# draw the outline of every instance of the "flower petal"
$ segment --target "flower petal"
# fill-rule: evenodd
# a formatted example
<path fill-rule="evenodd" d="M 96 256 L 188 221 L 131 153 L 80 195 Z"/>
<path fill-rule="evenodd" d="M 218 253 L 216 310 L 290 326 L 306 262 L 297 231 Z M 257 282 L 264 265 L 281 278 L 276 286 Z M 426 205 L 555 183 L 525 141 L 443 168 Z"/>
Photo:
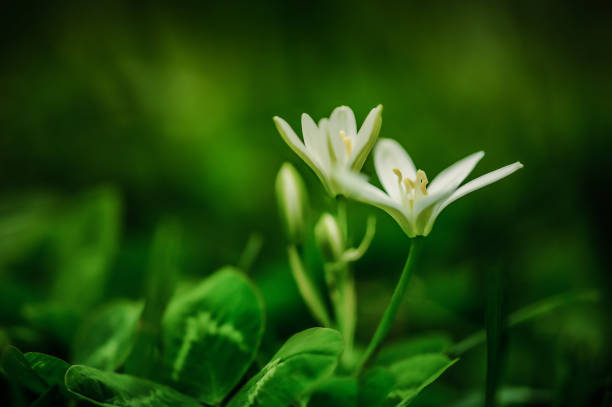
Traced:
<path fill-rule="evenodd" d="M 330 122 L 333 126 L 337 126 L 337 131 L 344 130 L 348 137 L 354 137 L 357 133 L 355 116 L 352 110 L 347 106 L 341 106 L 334 109 L 330 117 Z"/>
<path fill-rule="evenodd" d="M 322 167 L 324 172 L 328 172 L 331 165 L 328 147 L 327 135 L 324 129 L 319 128 L 308 114 L 304 113 L 302 116 L 302 131 L 306 148 L 310 153 L 315 155 Z"/>
<path fill-rule="evenodd" d="M 333 110 L 328 122 L 328 133 L 337 163 L 340 166 L 345 166 L 349 161 L 349 156 L 347 153 L 345 145 L 340 135 L 340 131 L 344 131 L 346 135 L 353 143 L 357 133 L 356 128 L 356 123 L 353 111 L 348 106 L 340 106 Z M 354 149 L 351 155 L 354 154 Z"/>
<path fill-rule="evenodd" d="M 460 160 L 446 169 L 436 176 L 433 181 L 429 184 L 428 189 L 430 193 L 436 193 L 442 191 L 450 191 L 456 189 L 471 172 L 484 155 L 484 152 L 480 151 L 463 158 L 465 159 Z"/>
<path fill-rule="evenodd" d="M 402 147 L 395 140 L 389 139 L 381 139 L 376 145 L 374 153 L 374 163 L 378 177 L 386 191 L 395 201 L 401 201 L 401 193 L 397 175 L 392 170 L 399 169 L 403 176 L 415 180 L 416 178 L 416 169 L 411 159 Z"/>
<path fill-rule="evenodd" d="M 441 212 L 444 209 L 450 204 L 460 198 L 474 191 L 505 178 L 523 167 L 523 164 L 519 162 L 515 162 L 515 163 L 508 165 L 479 177 L 465 184 L 459 188 L 453 193 L 436 208 L 433 213 L 425 230 L 425 236 L 430 232 L 437 217 Z"/>
<path fill-rule="evenodd" d="M 361 174 L 345 170 L 337 170 L 332 174 L 333 179 L 340 187 L 345 195 L 358 201 L 375 206 L 387 212 L 400 226 L 409 237 L 414 237 L 416 234 L 412 225 L 409 220 L 408 215 L 399 204 L 381 190 L 368 182 L 366 177 Z"/>
<path fill-rule="evenodd" d="M 317 158 L 313 156 L 287 122 L 283 119 L 275 115 L 273 119 L 277 128 L 283 139 L 296 154 L 310 166 L 326 187 L 327 187 L 327 181 L 321 166 Z"/>
<path fill-rule="evenodd" d="M 417 219 L 424 210 L 445 200 L 452 194 L 452 190 L 444 190 L 440 191 L 435 191 L 437 192 L 428 191 L 428 194 L 419 196 L 415 201 L 413 207 L 413 218 Z"/>
<path fill-rule="evenodd" d="M 368 115 L 364 121 L 355 138 L 353 148 L 354 152 L 349 161 L 352 169 L 358 171 L 361 169 L 368 155 L 372 149 L 378 137 L 382 122 L 382 105 L 378 105 L 370 111 Z"/>

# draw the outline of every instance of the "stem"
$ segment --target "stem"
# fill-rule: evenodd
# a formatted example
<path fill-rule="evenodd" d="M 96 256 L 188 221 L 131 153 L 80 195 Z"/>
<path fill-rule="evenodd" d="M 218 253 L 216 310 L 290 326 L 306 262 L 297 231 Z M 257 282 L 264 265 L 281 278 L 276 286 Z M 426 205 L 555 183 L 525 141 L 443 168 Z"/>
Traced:
<path fill-rule="evenodd" d="M 316 287 L 307 273 L 302 263 L 296 246 L 292 244 L 287 247 L 290 266 L 295 280 L 301 295 L 312 314 L 315 319 L 325 327 L 332 327 L 331 321 L 323 301 Z"/>
<path fill-rule="evenodd" d="M 356 373 L 359 374 L 378 347 L 385 338 L 389 331 L 405 293 L 412 274 L 415 256 L 415 252 L 418 251 L 418 247 L 422 238 L 418 237 L 411 239 L 411 245 L 408 256 L 403 269 L 398 283 L 391 298 L 391 300 L 369 344 L 357 369 Z"/>
<path fill-rule="evenodd" d="M 337 197 L 337 214 L 339 223 L 343 236 L 345 242 L 349 241 L 348 240 L 348 230 L 347 219 L 346 198 L 341 195 Z"/>
<path fill-rule="evenodd" d="M 325 263 L 324 268 L 330 297 L 334 310 L 337 326 L 344 338 L 345 342 L 345 349 L 343 355 L 343 363 L 351 360 L 353 352 L 355 328 L 356 324 L 356 298 L 354 278 L 349 265 L 346 261 L 336 263 Z"/>

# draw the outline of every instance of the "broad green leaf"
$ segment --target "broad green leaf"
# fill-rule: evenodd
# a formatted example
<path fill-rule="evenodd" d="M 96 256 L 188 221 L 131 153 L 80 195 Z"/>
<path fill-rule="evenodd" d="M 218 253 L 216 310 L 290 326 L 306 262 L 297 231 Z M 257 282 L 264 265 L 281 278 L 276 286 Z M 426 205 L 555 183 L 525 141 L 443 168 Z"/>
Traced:
<path fill-rule="evenodd" d="M 261 371 L 247 382 L 229 402 L 228 407 L 247 407 L 254 406 L 277 407 L 287 406 L 314 386 L 318 382 L 332 373 L 338 363 L 338 359 L 343 349 L 343 340 L 339 332 L 326 328 L 312 328 L 294 335 L 288 340 Z"/>
<path fill-rule="evenodd" d="M 67 362 L 53 356 L 41 353 L 34 352 L 30 352 L 23 355 L 28 362 L 31 368 L 49 387 L 56 386 L 64 389 L 64 377 L 66 372 L 70 366 Z"/>
<path fill-rule="evenodd" d="M 340 406 L 347 407 L 357 407 L 358 389 L 358 383 L 356 378 L 352 377 L 332 377 L 319 384 L 311 396 L 308 405 L 314 407 L 335 407 Z"/>
<path fill-rule="evenodd" d="M 95 312 L 93 316 L 82 325 L 75 339 L 73 350 L 73 357 L 76 363 L 83 364 L 105 370 L 114 370 L 121 366 L 129 354 L 133 346 L 134 336 L 143 307 L 142 303 L 126 301 L 119 301 L 107 305 Z"/>
<path fill-rule="evenodd" d="M 263 333 L 263 305 L 259 295 L 244 274 L 231 267 L 226 267 L 211 276 L 190 290 L 177 295 L 169 304 L 162 324 L 164 351 L 164 359 L 169 382 L 176 388 L 208 404 L 218 404 L 236 385 L 254 358 Z"/>
<path fill-rule="evenodd" d="M 394 376 L 385 368 L 378 366 L 366 371 L 359 379 L 358 406 L 361 407 L 377 407 L 382 405 L 394 386 L 395 380 Z"/>
<path fill-rule="evenodd" d="M 10 380 L 17 384 L 21 385 L 36 393 L 40 394 L 46 391 L 49 386 L 32 368 L 29 362 L 19 350 L 13 346 L 8 346 L 5 350 L 2 356 L 2 367 L 8 376 Z"/>
<path fill-rule="evenodd" d="M 65 384 L 69 391 L 81 398 L 89 401 L 99 406 L 110 407 L 147 407 L 151 406 L 160 407 L 201 407 L 200 403 L 193 399 L 161 384 L 138 378 L 132 376 L 103 371 L 86 366 L 76 365 L 66 371 Z"/>
<path fill-rule="evenodd" d="M 401 407 L 407 406 L 424 388 L 433 382 L 446 370 L 455 363 L 458 359 L 451 360 L 446 355 L 439 353 L 431 353 L 429 354 L 422 354 L 411 357 L 393 364 L 389 368 L 390 372 L 395 376 L 396 383 L 393 390 L 389 396 L 390 399 L 397 403 L 396 406 Z"/>
<path fill-rule="evenodd" d="M 412 337 L 408 339 L 391 344 L 382 348 L 376 359 L 376 364 L 388 366 L 400 360 L 425 353 L 439 353 L 443 352 L 452 345 L 452 340 L 447 334 L 439 333 L 430 333 Z"/>

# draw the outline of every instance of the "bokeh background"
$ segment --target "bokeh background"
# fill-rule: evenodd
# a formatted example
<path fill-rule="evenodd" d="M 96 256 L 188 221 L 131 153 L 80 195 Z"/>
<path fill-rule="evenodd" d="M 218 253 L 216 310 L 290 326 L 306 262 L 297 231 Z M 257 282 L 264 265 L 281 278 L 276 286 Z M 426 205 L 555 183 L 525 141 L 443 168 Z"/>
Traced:
<path fill-rule="evenodd" d="M 267 308 L 267 330 L 263 348 L 271 350 L 292 333 L 314 325 L 296 290 L 286 262 L 285 241 L 278 219 L 273 182 L 282 161 L 293 162 L 306 180 L 315 214 L 334 207 L 311 171 L 286 147 L 273 126 L 272 115 L 280 115 L 297 129 L 302 111 L 320 119 L 340 104 L 350 105 L 361 123 L 372 106 L 384 104 L 382 136 L 398 139 L 430 177 L 467 154 L 481 149 L 488 153 L 473 174 L 478 175 L 519 159 L 526 167 L 511 177 L 450 206 L 439 219 L 427 242 L 390 340 L 426 332 L 445 332 L 457 341 L 484 326 L 492 272 L 499 278 L 504 314 L 553 295 L 596 291 L 600 301 L 571 304 L 507 332 L 500 350 L 499 388 L 523 405 L 610 405 L 611 395 L 609 291 L 611 287 L 607 188 L 611 180 L 609 147 L 612 128 L 612 13 L 597 2 L 522 1 L 362 3 L 356 2 L 178 2 L 148 6 L 109 2 L 94 4 L 70 2 L 22 2 L 3 7 L 0 26 L 0 341 L 70 359 L 70 342 L 86 313 L 115 298 L 141 298 L 150 264 L 154 231 L 170 219 L 181 229 L 181 273 L 187 282 L 206 276 L 224 264 L 239 264 L 246 243 L 262 241 L 262 250 L 249 272 L 264 295 Z M 359 300 L 358 342 L 366 344 L 392 291 L 410 242 L 387 215 L 359 204 L 349 204 L 349 219 L 355 243 L 360 239 L 367 214 L 378 213 L 378 230 L 370 251 L 355 267 Z M 417 399 L 414 405 L 477 405 L 485 386 L 487 349 L 483 346 L 464 354 L 463 359 Z M 307 248 L 310 269 L 320 273 L 321 260 L 312 241 Z M 10 400 L 6 382 L 0 381 L 1 400 Z M 375 174 L 369 160 L 364 172 Z"/>

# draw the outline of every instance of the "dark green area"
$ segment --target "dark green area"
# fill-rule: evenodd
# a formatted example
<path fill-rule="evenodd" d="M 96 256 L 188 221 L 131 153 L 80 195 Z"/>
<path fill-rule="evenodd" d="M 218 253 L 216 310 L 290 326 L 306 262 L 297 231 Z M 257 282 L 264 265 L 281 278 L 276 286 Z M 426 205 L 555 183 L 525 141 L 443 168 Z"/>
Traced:
<path fill-rule="evenodd" d="M 189 406 L 207 397 L 183 382 L 187 397 L 174 392 L 160 370 L 162 316 L 173 292 L 188 293 L 220 267 L 245 263 L 263 301 L 263 324 L 265 328 L 255 360 L 226 400 L 262 371 L 289 336 L 316 325 L 300 297 L 287 264 L 286 245 L 276 207 L 273 181 L 282 162 L 291 161 L 303 176 L 316 214 L 335 207 L 310 169 L 283 143 L 271 120 L 279 114 L 298 130 L 302 111 L 318 119 L 342 103 L 353 107 L 359 125 L 371 107 L 384 104 L 381 137 L 396 138 L 430 177 L 462 157 L 479 150 L 487 152 L 473 176 L 519 160 L 526 166 L 518 173 L 447 207 L 426 240 L 387 344 L 396 343 L 372 359 L 387 367 L 423 354 L 440 355 L 440 366 L 462 357 L 441 378 L 414 398 L 413 406 L 507 404 L 571 406 L 600 405 L 611 398 L 610 228 L 605 188 L 611 184 L 612 94 L 611 12 L 594 3 L 505 1 L 493 2 L 265 2 L 179 2 L 148 7 L 112 2 L 19 3 L 3 8 L 0 23 L 0 350 L 8 349 L 0 375 L 0 405 L 44 405 L 65 396 L 56 376 L 64 365 L 52 359 L 52 383 L 29 365 L 40 351 L 84 367 L 71 368 L 72 390 L 98 402 L 109 394 L 94 393 L 104 383 L 123 398 L 158 389 L 163 396 Z M 354 266 L 358 301 L 357 349 L 366 347 L 397 281 L 410 242 L 387 214 L 350 202 L 347 214 L 355 245 L 362 236 L 368 214 L 377 214 L 377 232 L 369 252 Z M 319 391 L 318 400 L 379 400 L 380 385 L 365 395 L 355 391 L 355 380 L 336 378 Z M 307 266 L 321 272 L 321 259 L 311 238 L 305 248 Z M 240 371 L 228 374 L 235 385 L 260 340 L 251 337 Z M 550 297 L 553 301 L 517 314 L 511 312 Z M 384 370 L 371 379 L 391 386 Z M 496 342 L 479 347 L 488 333 Z M 411 397 L 418 385 L 400 390 Z M 375 175 L 370 159 L 363 171 Z M 215 400 L 231 390 L 223 388 Z"/>

